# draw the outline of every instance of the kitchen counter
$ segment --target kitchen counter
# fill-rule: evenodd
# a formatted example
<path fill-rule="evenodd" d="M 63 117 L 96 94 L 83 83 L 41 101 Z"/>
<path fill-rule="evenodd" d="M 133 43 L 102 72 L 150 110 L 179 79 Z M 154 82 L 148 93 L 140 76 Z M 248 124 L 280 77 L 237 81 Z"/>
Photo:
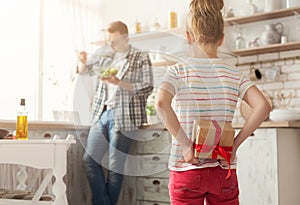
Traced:
<path fill-rule="evenodd" d="M 73 123 L 64 122 L 50 121 L 29 121 L 28 124 L 28 129 L 31 130 L 47 129 L 52 130 L 79 130 L 88 130 L 90 126 L 86 125 L 77 125 Z M 12 129 L 14 130 L 16 125 L 16 121 L 12 120 L 0 120 L 0 128 L 8 129 Z"/>
<path fill-rule="evenodd" d="M 261 128 L 300 128 L 300 121 L 287 121 L 277 122 L 269 121 L 265 121 L 258 127 Z M 231 125 L 235 128 L 242 128 L 244 124 L 245 123 L 234 123 Z"/>
<path fill-rule="evenodd" d="M 71 123 L 66 122 L 44 121 L 29 121 L 28 123 L 29 129 L 49 129 L 64 130 L 69 129 L 84 130 L 88 130 L 90 126 L 86 125 L 78 125 Z M 264 121 L 260 126 L 260 128 L 300 128 L 300 121 L 284 121 L 280 122 Z M 0 120 L 0 128 L 9 129 L 15 129 L 16 123 L 15 125 L 16 122 L 12 120 Z M 145 124 L 142 129 L 165 129 L 163 125 L 164 124 L 159 123 L 157 124 Z M 234 123 L 232 124 L 234 128 L 242 128 L 244 123 Z"/>

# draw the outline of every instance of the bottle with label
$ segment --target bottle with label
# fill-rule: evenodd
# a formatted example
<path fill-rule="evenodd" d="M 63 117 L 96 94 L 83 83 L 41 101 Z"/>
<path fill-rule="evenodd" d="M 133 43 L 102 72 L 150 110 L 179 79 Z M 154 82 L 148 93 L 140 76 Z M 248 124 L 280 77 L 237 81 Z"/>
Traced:
<path fill-rule="evenodd" d="M 28 120 L 27 122 L 28 113 L 25 106 L 25 99 L 21 99 L 20 103 L 20 107 L 18 112 L 17 113 L 16 133 L 16 139 L 19 140 L 28 140 Z"/>

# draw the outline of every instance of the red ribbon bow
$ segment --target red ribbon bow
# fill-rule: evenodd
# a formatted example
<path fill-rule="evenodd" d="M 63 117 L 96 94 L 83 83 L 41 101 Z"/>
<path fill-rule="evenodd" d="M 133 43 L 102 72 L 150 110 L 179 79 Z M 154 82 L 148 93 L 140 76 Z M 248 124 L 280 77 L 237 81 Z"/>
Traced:
<path fill-rule="evenodd" d="M 232 147 L 233 146 L 219 146 L 219 144 L 215 146 L 211 146 L 205 145 L 194 144 L 194 147 L 197 152 L 208 152 L 213 149 L 212 154 L 212 159 L 217 159 L 218 154 L 219 155 L 225 159 L 228 163 L 229 167 L 227 176 L 226 177 L 227 180 L 231 175 L 230 162 Z"/>

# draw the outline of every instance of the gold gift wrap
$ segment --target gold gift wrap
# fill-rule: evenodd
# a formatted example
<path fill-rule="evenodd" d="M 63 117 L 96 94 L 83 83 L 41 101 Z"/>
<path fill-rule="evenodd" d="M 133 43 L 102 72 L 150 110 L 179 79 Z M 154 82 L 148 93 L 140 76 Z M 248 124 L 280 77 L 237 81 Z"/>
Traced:
<path fill-rule="evenodd" d="M 193 126 L 194 153 L 195 158 L 216 159 L 225 159 L 230 162 L 230 158 L 233 144 L 234 140 L 235 131 L 229 122 L 222 121 L 208 120 L 198 120 L 200 121 L 195 120 Z"/>

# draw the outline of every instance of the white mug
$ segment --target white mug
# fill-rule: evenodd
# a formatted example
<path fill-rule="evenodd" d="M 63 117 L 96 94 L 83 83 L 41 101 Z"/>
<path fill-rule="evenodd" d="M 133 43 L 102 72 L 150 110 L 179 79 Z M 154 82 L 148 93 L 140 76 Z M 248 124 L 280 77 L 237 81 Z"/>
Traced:
<path fill-rule="evenodd" d="M 287 43 L 288 39 L 287 41 L 287 36 L 281 36 L 281 42 L 282 44 Z"/>
<path fill-rule="evenodd" d="M 277 79 L 279 75 L 279 72 L 280 70 L 278 66 L 277 66 L 270 68 L 266 70 L 265 74 L 265 78 L 270 81 L 273 81 Z"/>

